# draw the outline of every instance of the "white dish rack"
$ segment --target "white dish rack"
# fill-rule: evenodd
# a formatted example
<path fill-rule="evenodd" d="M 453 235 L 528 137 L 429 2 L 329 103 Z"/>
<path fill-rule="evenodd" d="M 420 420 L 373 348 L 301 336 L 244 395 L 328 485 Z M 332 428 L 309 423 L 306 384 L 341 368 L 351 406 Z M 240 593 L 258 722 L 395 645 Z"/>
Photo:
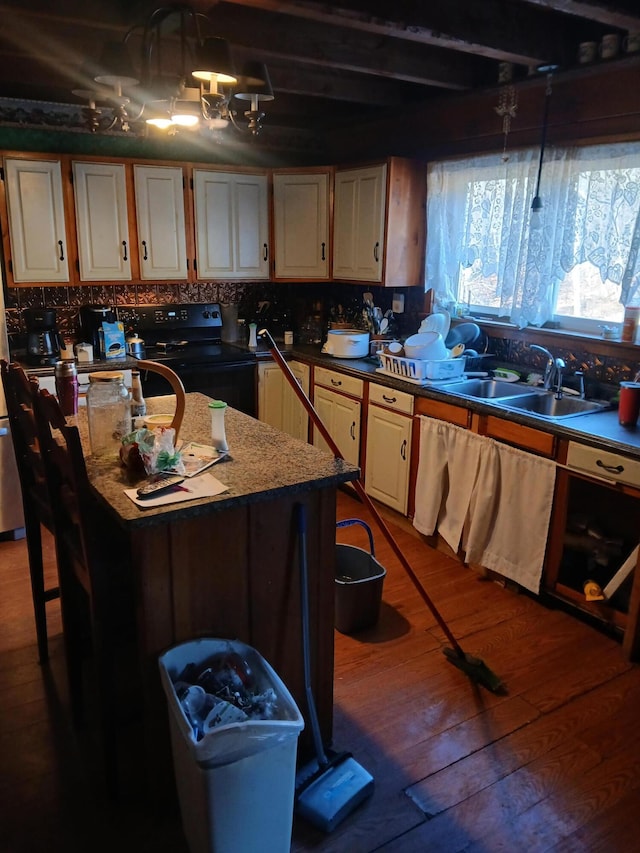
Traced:
<path fill-rule="evenodd" d="M 379 351 L 381 366 L 375 371 L 388 375 L 416 384 L 427 384 L 432 381 L 446 381 L 463 377 L 465 366 L 465 357 L 436 360 L 420 360 L 392 355 Z"/>

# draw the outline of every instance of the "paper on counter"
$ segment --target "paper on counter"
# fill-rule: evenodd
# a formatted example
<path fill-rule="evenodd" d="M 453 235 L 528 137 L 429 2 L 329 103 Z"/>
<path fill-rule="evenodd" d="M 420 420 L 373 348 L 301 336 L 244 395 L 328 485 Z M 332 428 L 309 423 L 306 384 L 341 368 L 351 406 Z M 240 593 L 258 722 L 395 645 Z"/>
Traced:
<path fill-rule="evenodd" d="M 229 488 L 210 474 L 205 473 L 187 480 L 180 485 L 180 490 L 166 492 L 154 498 L 141 499 L 137 493 L 137 488 L 123 490 L 125 494 L 137 505 L 142 508 L 150 508 L 215 496 L 224 493 Z"/>

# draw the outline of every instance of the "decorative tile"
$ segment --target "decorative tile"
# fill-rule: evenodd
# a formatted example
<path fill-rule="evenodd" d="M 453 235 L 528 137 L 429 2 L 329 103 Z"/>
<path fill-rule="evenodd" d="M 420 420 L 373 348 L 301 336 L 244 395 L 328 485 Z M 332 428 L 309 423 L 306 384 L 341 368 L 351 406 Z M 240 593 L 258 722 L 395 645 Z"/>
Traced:
<path fill-rule="evenodd" d="M 237 282 L 220 282 L 218 286 L 218 297 L 217 301 L 222 302 L 227 302 L 229 303 L 238 301 L 237 298 Z"/>
<path fill-rule="evenodd" d="M 181 301 L 180 298 L 180 293 L 177 285 L 171 284 L 157 284 L 156 289 L 157 299 L 159 303 L 164 303 L 175 304 Z"/>
<path fill-rule="evenodd" d="M 136 290 L 135 285 L 127 282 L 125 283 L 120 283 L 113 286 L 113 303 L 117 305 L 126 305 L 135 303 L 136 295 Z"/>
<path fill-rule="evenodd" d="M 48 287 L 43 288 L 43 297 L 45 301 L 45 305 L 52 307 L 65 306 L 69 304 L 68 293 L 68 286 Z"/>
<path fill-rule="evenodd" d="M 44 289 L 41 287 L 25 287 L 23 288 L 16 288 L 18 295 L 18 300 L 20 308 L 35 307 L 40 308 L 46 305 L 44 298 Z"/>
<path fill-rule="evenodd" d="M 176 290 L 179 302 L 184 303 L 195 303 L 199 302 L 199 288 L 197 284 L 187 282 L 176 285 Z"/>
<path fill-rule="evenodd" d="M 20 334 L 23 330 L 21 322 L 21 313 L 19 309 L 15 308 L 7 308 L 5 315 L 7 333 L 10 335 L 15 335 Z"/>
<path fill-rule="evenodd" d="M 86 286 L 70 286 L 67 288 L 68 294 L 68 299 L 69 305 L 78 306 L 85 304 L 90 304 L 91 294 L 91 289 Z"/>
<path fill-rule="evenodd" d="M 146 282 L 137 286 L 137 304 L 158 304 L 156 285 L 151 283 Z"/>
<path fill-rule="evenodd" d="M 218 302 L 218 297 L 219 289 L 217 284 L 213 282 L 200 282 L 198 286 L 198 301 L 204 303 Z"/>
<path fill-rule="evenodd" d="M 114 298 L 113 287 L 109 285 L 97 283 L 91 285 L 91 302 L 86 304 L 106 305 L 110 305 L 114 304 Z"/>

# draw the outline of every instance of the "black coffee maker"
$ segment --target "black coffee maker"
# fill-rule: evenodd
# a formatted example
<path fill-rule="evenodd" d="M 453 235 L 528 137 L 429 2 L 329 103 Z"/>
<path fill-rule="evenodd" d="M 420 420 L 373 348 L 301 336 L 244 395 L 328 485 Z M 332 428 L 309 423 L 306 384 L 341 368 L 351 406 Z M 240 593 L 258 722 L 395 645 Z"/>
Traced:
<path fill-rule="evenodd" d="M 100 333 L 103 322 L 111 323 L 116 322 L 116 315 L 114 309 L 108 306 L 102 305 L 85 305 L 80 307 L 80 328 L 82 341 L 93 345 L 94 359 L 104 358 Z"/>
<path fill-rule="evenodd" d="M 28 308 L 23 311 L 27 335 L 27 363 L 34 366 L 54 365 L 60 358 L 61 339 L 56 326 L 56 311 L 52 308 Z"/>

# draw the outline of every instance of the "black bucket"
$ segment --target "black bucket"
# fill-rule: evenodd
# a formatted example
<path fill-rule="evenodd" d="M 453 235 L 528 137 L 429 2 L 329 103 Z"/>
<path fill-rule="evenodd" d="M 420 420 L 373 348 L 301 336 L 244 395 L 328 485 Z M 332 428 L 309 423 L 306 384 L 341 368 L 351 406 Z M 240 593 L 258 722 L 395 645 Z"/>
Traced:
<path fill-rule="evenodd" d="M 375 559 L 373 537 L 369 526 L 361 519 L 348 519 L 337 523 L 337 528 L 360 524 L 365 528 L 369 538 L 370 552 L 355 546 L 336 544 L 335 611 L 335 627 L 340 633 L 349 634 L 371 627 L 377 623 L 381 604 L 384 578 L 386 574 L 385 568 Z"/>

